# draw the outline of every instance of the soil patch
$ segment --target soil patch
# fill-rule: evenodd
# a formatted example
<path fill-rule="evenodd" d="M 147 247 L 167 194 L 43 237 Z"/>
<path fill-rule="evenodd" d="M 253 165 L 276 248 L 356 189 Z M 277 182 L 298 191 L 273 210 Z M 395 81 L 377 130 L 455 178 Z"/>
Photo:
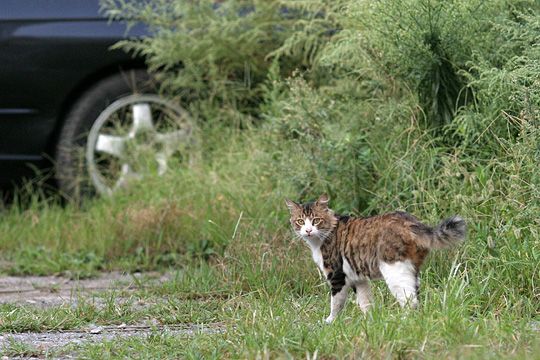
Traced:
<path fill-rule="evenodd" d="M 115 301 L 120 302 L 125 301 L 129 294 L 138 289 L 156 286 L 173 278 L 173 273 L 159 273 L 155 272 L 128 274 L 117 272 L 99 274 L 96 278 L 76 280 L 60 276 L 27 276 L 23 277 L 9 276 L 0 277 L 0 304 L 14 304 L 40 307 L 45 308 L 67 306 L 76 306 L 80 301 L 91 298 L 94 304 L 98 304 L 104 299 L 99 296 L 114 291 L 120 295 L 115 297 Z M 67 359 L 76 358 L 76 346 L 88 343 L 97 343 L 113 339 L 157 335 L 189 336 L 199 333 L 220 333 L 226 330 L 223 323 L 198 324 L 185 324 L 163 325 L 150 320 L 145 323 L 98 326 L 92 325 L 77 329 L 62 331 L 14 333 L 0 333 L 0 355 L 17 344 L 16 348 L 28 349 L 22 357 L 20 352 L 16 352 L 19 356 L 14 358 L 36 359 L 51 356 L 56 358 Z M 134 308 L 147 306 L 157 301 L 167 301 L 165 297 L 132 304 Z"/>
<path fill-rule="evenodd" d="M 221 323 L 202 324 L 156 325 L 127 325 L 123 324 L 118 326 L 92 326 L 79 330 L 75 330 L 52 332 L 4 334 L 0 335 L 0 351 L 9 346 L 15 342 L 24 345 L 34 355 L 25 357 L 17 357 L 28 359 L 41 358 L 41 356 L 50 355 L 51 352 L 60 351 L 67 346 L 75 346 L 87 343 L 97 343 L 120 338 L 137 337 L 142 337 L 153 335 L 190 336 L 199 333 L 221 333 L 225 331 L 225 326 Z M 68 350 L 67 353 L 54 358 L 72 358 L 75 356 L 73 351 Z"/>
<path fill-rule="evenodd" d="M 171 278 L 171 274 L 151 273 L 142 273 L 128 274 L 117 272 L 99 274 L 96 278 L 76 280 L 64 277 L 56 276 L 28 276 L 22 277 L 8 276 L 0 277 L 0 304 L 13 303 L 20 305 L 27 304 L 42 307 L 48 307 L 66 305 L 76 305 L 81 297 L 90 297 L 95 294 L 113 290 L 118 291 L 128 291 L 140 288 L 140 284 L 144 282 L 144 286 L 152 286 L 166 281 Z"/>

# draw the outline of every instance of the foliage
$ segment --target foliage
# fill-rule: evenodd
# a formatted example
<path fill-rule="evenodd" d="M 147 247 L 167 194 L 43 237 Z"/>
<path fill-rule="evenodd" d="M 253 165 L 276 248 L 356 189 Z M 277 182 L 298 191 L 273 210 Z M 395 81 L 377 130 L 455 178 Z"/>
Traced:
<path fill-rule="evenodd" d="M 492 31 L 493 21 L 505 13 L 507 5 L 505 1 L 490 2 L 481 0 L 469 1 L 454 1 L 410 0 L 392 1 L 381 0 L 377 1 L 345 1 L 343 6 L 338 9 L 345 30 L 338 35 L 337 41 L 333 42 L 333 49 L 326 56 L 326 61 L 339 65 L 345 54 L 349 54 L 345 63 L 356 71 L 362 71 L 360 64 L 370 66 L 389 77 L 396 78 L 404 81 L 404 85 L 416 94 L 428 123 L 435 126 L 440 126 L 450 123 L 460 108 L 473 100 L 473 96 L 461 71 L 469 69 L 469 62 L 475 52 L 487 53 L 498 44 L 496 33 Z"/>
<path fill-rule="evenodd" d="M 307 67 L 313 63 L 316 50 L 325 39 L 326 22 L 313 15 L 302 16 L 301 8 L 294 5 L 284 8 L 284 1 L 274 0 L 225 1 L 221 2 L 207 0 L 193 1 L 160 1 L 141 3 L 118 0 L 101 1 L 107 14 L 113 18 L 142 22 L 155 34 L 145 39 L 120 42 L 117 46 L 145 57 L 151 71 L 155 72 L 163 86 L 163 90 L 170 95 L 180 97 L 188 103 L 192 112 L 208 121 L 216 122 L 220 120 L 238 125 L 253 116 L 258 117 L 258 105 L 263 96 L 263 85 L 271 68 L 278 71 L 284 77 L 297 67 Z M 300 39 L 294 38 L 297 32 L 306 35 Z M 286 50 L 281 48 L 286 40 Z"/>
<path fill-rule="evenodd" d="M 540 39 L 540 24 L 538 15 L 530 14 L 521 14 L 514 20 L 508 20 L 496 27 L 496 31 L 505 39 L 504 44 L 496 61 L 489 58 L 479 57 L 475 63 L 470 64 L 471 69 L 467 74 L 469 85 L 474 90 L 477 100 L 475 106 L 468 109 L 458 116 L 452 130 L 471 145 L 470 143 L 479 141 L 479 134 L 489 136 L 482 136 L 483 143 L 489 142 L 495 149 L 500 146 L 499 138 L 503 138 L 511 143 L 518 136 L 522 136 L 524 132 L 528 132 L 538 124 L 536 120 L 540 115 L 540 83 L 539 70 L 540 50 L 538 46 Z"/>
<path fill-rule="evenodd" d="M 334 89 L 318 91 L 310 86 L 304 79 L 296 77 L 288 79 L 284 84 L 287 88 L 287 97 L 273 100 L 265 115 L 267 122 L 261 130 L 267 133 L 264 144 L 271 152 L 275 170 L 280 176 L 288 178 L 291 183 L 298 191 L 297 198 L 309 198 L 326 191 L 331 197 L 338 197 L 345 200 L 342 196 L 346 190 L 348 201 L 341 202 L 339 210 L 352 211 L 365 208 L 369 197 L 366 191 L 372 185 L 371 175 L 373 170 L 371 164 L 372 156 L 367 137 L 368 131 L 363 127 L 367 124 L 358 116 L 367 110 L 336 98 Z M 288 151 L 273 150 L 274 144 L 282 144 Z"/>

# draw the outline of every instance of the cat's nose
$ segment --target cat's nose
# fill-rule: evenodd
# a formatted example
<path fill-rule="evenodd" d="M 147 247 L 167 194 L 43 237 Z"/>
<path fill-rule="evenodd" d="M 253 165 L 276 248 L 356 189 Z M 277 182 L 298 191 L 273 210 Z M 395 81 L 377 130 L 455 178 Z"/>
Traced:
<path fill-rule="evenodd" d="M 312 231 L 311 227 L 310 229 L 307 229 L 305 230 L 308 236 L 310 236 L 310 234 Z"/>

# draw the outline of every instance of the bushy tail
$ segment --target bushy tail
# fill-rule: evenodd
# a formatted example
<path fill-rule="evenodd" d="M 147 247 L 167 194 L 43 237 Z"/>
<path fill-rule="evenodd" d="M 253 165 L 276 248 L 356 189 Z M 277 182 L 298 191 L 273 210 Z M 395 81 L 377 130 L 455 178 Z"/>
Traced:
<path fill-rule="evenodd" d="M 433 228 L 425 226 L 419 226 L 416 230 L 417 235 L 420 235 L 420 240 L 423 246 L 433 249 L 438 249 L 447 248 L 464 240 L 466 235 L 466 223 L 464 219 L 457 215 L 456 215 L 447 219 L 443 220 L 440 224 Z"/>

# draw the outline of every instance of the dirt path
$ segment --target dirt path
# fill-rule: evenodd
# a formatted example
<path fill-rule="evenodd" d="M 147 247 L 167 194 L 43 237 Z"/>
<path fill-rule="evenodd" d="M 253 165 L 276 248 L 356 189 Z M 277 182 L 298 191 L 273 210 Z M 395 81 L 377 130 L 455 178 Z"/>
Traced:
<path fill-rule="evenodd" d="M 97 294 L 113 290 L 118 291 L 129 291 L 139 288 L 141 282 L 146 286 L 150 286 L 161 283 L 170 279 L 171 274 L 149 273 L 124 274 L 119 272 L 103 273 L 96 278 L 79 280 L 75 280 L 63 277 L 51 276 L 38 277 L 34 276 L 17 277 L 11 276 L 0 277 L 0 304 L 9 303 L 14 303 L 19 305 L 26 304 L 42 307 L 48 307 L 71 304 L 75 306 L 81 297 L 87 298 Z"/>
<path fill-rule="evenodd" d="M 213 323 L 204 325 L 188 324 L 160 326 L 138 325 L 100 326 L 89 327 L 77 330 L 53 332 L 5 334 L 0 335 L 0 349 L 14 342 L 22 343 L 29 348 L 31 353 L 40 354 L 39 357 L 30 356 L 24 357 L 17 357 L 28 359 L 39 358 L 43 355 L 48 354 L 69 345 L 80 345 L 86 343 L 94 343 L 121 338 L 134 337 L 144 337 L 152 334 L 167 335 L 189 336 L 199 332 L 212 333 L 219 333 L 224 331 L 224 326 L 220 323 Z M 68 352 L 56 358 L 73 358 L 74 354 Z"/>
<path fill-rule="evenodd" d="M 75 280 L 63 277 L 52 276 L 40 277 L 35 276 L 21 277 L 8 276 L 0 277 L 0 304 L 13 304 L 41 308 L 50 308 L 64 306 L 76 306 L 82 300 L 91 299 L 93 304 L 98 305 L 104 301 L 104 295 L 113 291 L 117 294 L 116 301 L 121 302 L 132 292 L 137 289 L 156 286 L 171 279 L 174 274 L 167 273 L 163 274 L 159 273 L 125 274 L 116 272 L 102 274 L 92 279 Z M 78 345 L 86 343 L 97 343 L 102 341 L 136 336 L 143 337 L 152 334 L 163 334 L 183 336 L 189 336 L 199 332 L 214 333 L 224 332 L 225 327 L 222 323 L 197 324 L 161 325 L 150 322 L 125 325 L 101 326 L 89 325 L 85 327 L 67 331 L 11 333 L 0 333 L 0 353 L 15 342 L 27 347 L 40 357 L 70 345 Z M 73 358 L 74 354 L 69 351 L 60 358 Z M 34 355 L 19 358 L 32 359 Z"/>

